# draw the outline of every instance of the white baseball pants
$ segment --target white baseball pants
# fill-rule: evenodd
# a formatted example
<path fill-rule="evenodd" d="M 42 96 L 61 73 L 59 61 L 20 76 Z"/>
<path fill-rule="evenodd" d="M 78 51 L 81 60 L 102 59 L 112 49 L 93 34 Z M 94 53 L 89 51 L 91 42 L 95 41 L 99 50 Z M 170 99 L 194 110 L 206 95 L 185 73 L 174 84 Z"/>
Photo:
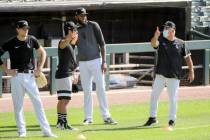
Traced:
<path fill-rule="evenodd" d="M 33 74 L 23 73 L 18 73 L 17 76 L 11 78 L 11 89 L 13 102 L 15 115 L 16 123 L 18 128 L 18 132 L 21 133 L 26 133 L 26 128 L 23 113 L 23 102 L 25 93 L 27 93 L 29 96 L 33 104 L 34 110 L 35 108 L 36 117 L 37 117 L 42 130 L 44 134 L 48 134 L 51 133 L 51 130 L 43 109 L 41 101 L 39 95 L 39 91 L 35 82 L 35 78 Z"/>
<path fill-rule="evenodd" d="M 166 85 L 169 97 L 169 102 L 170 106 L 169 111 L 169 120 L 174 120 L 176 119 L 177 103 L 177 98 L 179 86 L 180 80 L 179 80 L 175 78 L 167 78 L 161 75 L 157 74 L 154 81 L 153 86 L 153 87 L 150 100 L 150 117 L 157 117 L 158 102 L 160 94 Z"/>
<path fill-rule="evenodd" d="M 93 79 L 96 84 L 96 90 L 97 96 L 99 103 L 101 114 L 104 120 L 105 119 L 109 117 L 110 117 L 110 113 L 109 113 L 107 101 L 105 93 L 105 83 L 104 76 L 102 72 L 101 65 L 101 60 L 100 58 L 89 61 L 81 61 L 79 62 L 79 66 L 81 78 L 82 87 L 84 92 L 84 107 L 85 119 L 92 120 L 93 110 L 93 103 L 91 94 L 92 90 L 92 80 L 93 82 Z"/>

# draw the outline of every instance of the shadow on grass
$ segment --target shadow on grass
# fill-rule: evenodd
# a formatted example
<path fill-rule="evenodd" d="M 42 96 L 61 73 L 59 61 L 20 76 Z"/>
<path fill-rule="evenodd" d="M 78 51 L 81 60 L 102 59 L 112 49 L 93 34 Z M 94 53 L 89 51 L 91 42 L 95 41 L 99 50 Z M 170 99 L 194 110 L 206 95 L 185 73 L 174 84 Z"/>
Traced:
<path fill-rule="evenodd" d="M 11 139 L 9 140 L 16 138 L 20 138 L 17 136 L 0 136 L 0 139 Z"/>
<path fill-rule="evenodd" d="M 102 123 L 97 123 L 89 125 L 77 124 L 72 124 L 70 125 L 76 127 L 87 126 L 104 126 L 106 124 Z M 49 125 L 52 127 L 56 127 L 56 125 Z"/>
<path fill-rule="evenodd" d="M 4 133 L 9 132 L 17 132 L 18 131 L 16 126 L 0 126 L 0 133 L 3 133 L 6 132 Z M 30 125 L 26 126 L 27 128 L 26 127 L 27 131 L 41 131 L 40 126 L 38 125 Z"/>
<path fill-rule="evenodd" d="M 19 138 L 18 136 L 0 136 L 0 139 L 9 139 L 10 140 L 15 138 Z M 33 137 L 35 138 L 35 137 L 41 137 L 41 136 L 30 136 L 31 139 Z M 28 137 L 24 138 L 25 139 Z M 21 139 L 21 138 L 20 138 Z"/>
<path fill-rule="evenodd" d="M 13 126 L 0 126 L 0 130 L 2 127 L 2 129 L 11 128 L 17 128 L 16 125 L 11 125 Z M 38 125 L 29 125 L 25 127 L 29 128 L 36 128 L 41 126 Z"/>
<path fill-rule="evenodd" d="M 102 131 L 124 131 L 133 130 L 148 129 L 157 129 L 162 127 L 160 126 L 149 127 L 141 126 L 129 126 L 131 127 L 127 127 L 115 128 L 109 128 L 103 129 L 105 128 L 99 129 L 101 128 L 97 129 L 89 129 L 81 131 L 82 133 L 89 132 L 95 131 L 93 132 Z"/>
<path fill-rule="evenodd" d="M 4 135 L 8 135 L 10 136 L 2 136 L 0 134 L 0 137 L 0 139 L 6 139 L 10 140 L 15 138 L 19 138 L 18 136 L 13 134 L 13 133 L 11 134 L 7 132 L 16 132 L 17 134 L 18 130 L 17 128 L 14 124 L 14 127 L 13 125 L 11 126 L 0 126 L 0 133 L 1 134 L 3 135 L 3 133 L 5 133 Z M 26 129 L 27 129 L 27 132 L 41 131 L 40 126 L 38 125 L 28 125 Z M 38 136 L 31 136 L 34 137 L 40 137 Z"/>

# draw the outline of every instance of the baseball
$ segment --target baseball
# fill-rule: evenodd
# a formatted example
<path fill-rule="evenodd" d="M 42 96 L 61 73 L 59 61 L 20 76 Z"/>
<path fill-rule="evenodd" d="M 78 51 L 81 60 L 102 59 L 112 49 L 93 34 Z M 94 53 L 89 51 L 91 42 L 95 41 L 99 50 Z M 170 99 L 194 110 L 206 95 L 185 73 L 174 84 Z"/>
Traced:
<path fill-rule="evenodd" d="M 82 134 L 78 134 L 77 137 L 78 140 L 86 140 L 86 137 Z"/>
<path fill-rule="evenodd" d="M 162 129 L 165 131 L 173 131 L 173 127 L 168 126 Z"/>

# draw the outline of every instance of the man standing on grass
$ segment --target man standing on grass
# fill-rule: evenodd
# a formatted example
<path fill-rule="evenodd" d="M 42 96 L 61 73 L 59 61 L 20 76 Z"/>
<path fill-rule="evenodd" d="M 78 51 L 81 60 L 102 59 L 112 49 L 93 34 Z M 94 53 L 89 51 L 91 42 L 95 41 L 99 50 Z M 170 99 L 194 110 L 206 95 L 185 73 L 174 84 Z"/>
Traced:
<path fill-rule="evenodd" d="M 145 126 L 150 126 L 154 124 L 158 123 L 157 118 L 158 101 L 160 94 L 165 86 L 166 86 L 168 91 L 169 97 L 170 108 L 169 115 L 169 120 L 168 122 L 169 128 L 173 128 L 175 125 L 177 106 L 177 98 L 180 80 L 181 76 L 182 68 L 182 62 L 183 58 L 184 58 L 189 68 L 189 72 L 188 79 L 190 83 L 194 80 L 194 75 L 193 64 L 190 51 L 185 47 L 185 45 L 184 41 L 180 39 L 175 36 L 176 28 L 175 24 L 171 21 L 167 21 L 164 25 L 164 29 L 162 35 L 160 32 L 158 26 L 154 34 L 154 36 L 151 40 L 151 44 L 153 48 L 157 50 L 158 56 L 157 64 L 156 69 L 156 74 L 155 79 L 153 85 L 153 89 L 151 94 L 150 105 L 150 116 L 148 120 L 144 125 Z"/>
<path fill-rule="evenodd" d="M 112 119 L 110 114 L 109 112 L 105 91 L 105 84 L 104 75 L 106 71 L 106 48 L 104 38 L 100 27 L 97 22 L 87 20 L 87 14 L 85 9 L 83 8 L 78 8 L 75 12 L 75 18 L 79 27 L 78 30 L 78 44 L 77 46 L 78 50 L 79 66 L 82 86 L 84 93 L 84 107 L 85 117 L 83 123 L 84 125 L 88 125 L 93 123 L 93 105 L 91 91 L 92 93 L 92 84 L 93 80 L 95 81 L 96 85 L 96 91 L 99 103 L 101 114 L 103 118 L 105 124 L 110 124 L 114 125 L 118 123 Z"/>
<path fill-rule="evenodd" d="M 0 58 L 0 66 L 5 73 L 12 76 L 11 81 L 11 91 L 14 108 L 16 122 L 18 129 L 18 133 L 19 137 L 26 137 L 26 129 L 23 112 L 23 104 L 25 93 L 28 94 L 33 104 L 36 115 L 43 133 L 43 136 L 48 137 L 52 137 L 57 138 L 57 136 L 52 133 L 43 108 L 39 94 L 39 91 L 35 81 L 35 77 L 39 77 L 43 67 L 46 57 L 46 53 L 44 49 L 39 44 L 37 40 L 34 36 L 28 35 L 29 27 L 28 22 L 24 20 L 21 20 L 16 23 L 16 28 L 17 36 L 13 37 L 6 42 L 0 49 L 0 56 L 2 56 L 5 52 L 9 53 L 11 64 L 11 69 L 8 69 L 3 63 Z M 34 54 L 33 49 L 36 49 L 39 57 L 39 62 L 36 70 L 33 69 L 35 68 L 34 61 L 34 57 L 33 59 Z"/>

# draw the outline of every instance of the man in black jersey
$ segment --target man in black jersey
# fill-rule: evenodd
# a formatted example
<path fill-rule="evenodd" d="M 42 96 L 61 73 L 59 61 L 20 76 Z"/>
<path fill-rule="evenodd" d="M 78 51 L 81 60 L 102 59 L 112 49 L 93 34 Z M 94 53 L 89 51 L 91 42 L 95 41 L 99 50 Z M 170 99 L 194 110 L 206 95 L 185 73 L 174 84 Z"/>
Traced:
<path fill-rule="evenodd" d="M 77 66 L 75 52 L 75 45 L 77 41 L 78 37 L 77 30 L 77 26 L 72 22 L 67 22 L 64 26 L 65 38 L 61 39 L 58 45 L 58 54 L 59 62 L 56 73 L 55 78 L 56 76 L 56 84 L 58 100 L 57 108 L 57 112 L 58 118 L 56 127 L 62 130 L 75 130 L 77 129 L 73 128 L 68 124 L 67 119 L 67 106 L 69 102 L 71 99 L 72 85 L 72 81 L 75 85 L 77 83 L 77 79 L 74 74 L 74 70 L 75 70 Z"/>
<path fill-rule="evenodd" d="M 156 118 L 157 117 L 158 101 L 161 92 L 165 86 L 167 87 L 169 98 L 170 109 L 168 119 L 169 117 L 168 125 L 169 130 L 173 130 L 172 129 L 175 124 L 177 107 L 177 98 L 179 85 L 181 76 L 182 69 L 182 65 L 183 57 L 188 65 L 189 71 L 188 79 L 190 83 L 194 80 L 194 75 L 193 64 L 190 51 L 185 47 L 185 45 L 184 41 L 180 39 L 175 36 L 176 28 L 175 24 L 171 21 L 167 21 L 164 25 L 164 29 L 162 33 L 160 32 L 158 26 L 157 28 L 152 39 L 151 40 L 151 44 L 154 49 L 156 49 L 158 54 L 158 58 L 156 68 L 156 74 L 155 79 L 153 85 L 153 89 L 151 94 L 150 105 L 150 116 L 148 120 L 144 125 L 145 126 L 150 126 L 157 123 L 158 122 Z"/>
<path fill-rule="evenodd" d="M 11 81 L 11 90 L 14 107 L 14 111 L 15 115 L 16 123 L 17 124 L 19 137 L 26 137 L 26 130 L 24 118 L 23 113 L 23 102 L 25 93 L 28 94 L 33 104 L 36 115 L 43 133 L 45 137 L 58 137 L 52 133 L 44 111 L 42 105 L 40 98 L 39 93 L 35 80 L 35 76 L 37 77 L 39 76 L 44 64 L 46 56 L 46 52 L 39 44 L 37 40 L 34 36 L 28 35 L 29 27 L 28 22 L 24 20 L 21 20 L 16 23 L 17 36 L 13 37 L 7 41 L 3 45 L 0 49 L 0 57 L 6 52 L 10 53 L 9 54 L 11 63 L 11 69 L 8 69 L 3 63 L 0 58 L 0 64 L 3 71 L 7 74 L 12 76 Z M 36 70 L 34 70 L 35 66 L 34 65 L 33 51 L 35 48 L 37 52 L 39 57 L 39 62 Z"/>

